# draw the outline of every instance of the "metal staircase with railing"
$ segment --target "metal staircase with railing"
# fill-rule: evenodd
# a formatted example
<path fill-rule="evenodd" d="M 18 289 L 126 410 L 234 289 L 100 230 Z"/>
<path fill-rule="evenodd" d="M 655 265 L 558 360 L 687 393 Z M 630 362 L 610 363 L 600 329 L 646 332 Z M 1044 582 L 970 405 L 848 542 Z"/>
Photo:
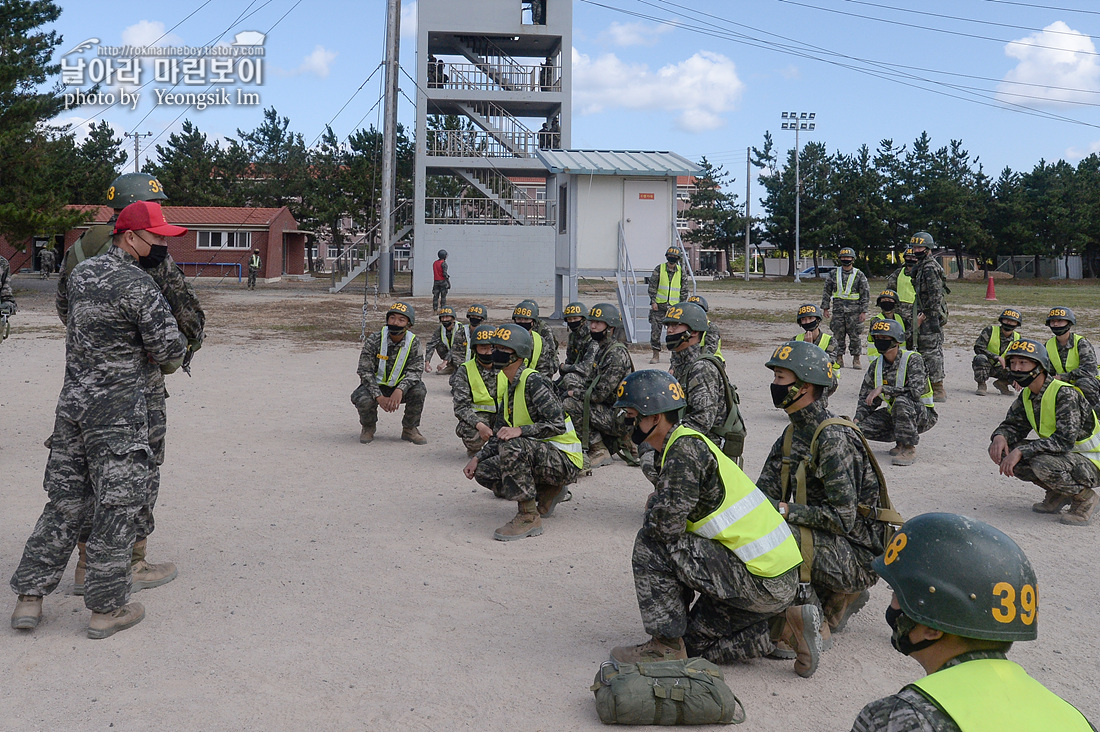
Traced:
<path fill-rule="evenodd" d="M 373 246 L 376 233 L 380 230 L 380 221 L 351 243 L 343 248 L 334 260 L 332 267 L 330 293 L 340 292 L 359 276 L 366 272 L 379 259 L 380 251 Z M 413 209 L 411 202 L 406 200 L 398 205 L 394 212 L 394 220 L 400 227 L 394 236 L 392 241 L 395 245 L 405 239 L 413 230 L 412 213 Z"/>
<path fill-rule="evenodd" d="M 630 259 L 624 228 L 621 221 L 618 226 L 618 248 L 616 278 L 616 291 L 628 341 L 632 343 L 639 343 L 646 338 L 649 328 L 649 316 L 650 308 L 648 286 L 645 276 L 639 276 L 634 269 Z M 678 232 L 673 224 L 673 243 L 681 251 L 681 261 L 690 280 L 692 294 L 697 293 L 697 284 L 685 248 Z"/>

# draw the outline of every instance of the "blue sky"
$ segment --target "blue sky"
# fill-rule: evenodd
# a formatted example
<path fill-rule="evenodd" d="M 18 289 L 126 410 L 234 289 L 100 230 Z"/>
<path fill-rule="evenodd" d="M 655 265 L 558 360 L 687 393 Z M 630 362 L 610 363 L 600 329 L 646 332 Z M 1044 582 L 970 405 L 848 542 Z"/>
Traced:
<path fill-rule="evenodd" d="M 781 111 L 815 111 L 819 127 L 809 137 L 849 154 L 864 142 L 874 149 L 884 137 L 908 144 L 925 129 L 937 147 L 959 138 L 993 177 L 1005 166 L 1028 171 L 1039 159 L 1076 161 L 1100 147 L 1100 51 L 1093 39 L 1100 34 L 1100 6 L 1089 0 L 1059 0 L 1055 9 L 1024 1 L 978 0 L 907 2 L 903 0 L 574 0 L 574 148 L 670 149 L 695 160 L 704 155 L 729 169 L 743 187 L 747 146 L 760 144 L 768 129 L 782 148 L 793 147 L 793 134 L 779 130 Z M 187 118 L 212 137 L 229 137 L 260 124 L 263 108 L 273 106 L 312 144 L 328 121 L 342 138 L 359 126 L 380 125 L 381 71 L 355 93 L 382 60 L 385 12 L 384 0 L 188 0 L 175 4 L 113 0 L 108 14 L 97 3 L 63 2 L 57 28 L 65 37 L 58 56 L 87 38 L 99 38 L 99 45 L 144 44 L 154 41 L 199 46 L 213 42 L 230 43 L 242 31 L 266 32 L 263 85 L 234 87 L 260 94 L 259 106 L 211 106 L 202 111 L 153 103 L 152 83 L 144 89 L 136 109 L 87 106 L 68 111 L 59 119 L 75 123 L 105 118 L 120 132 L 151 132 L 159 144 Z M 402 65 L 411 72 L 415 67 L 415 2 L 403 2 Z M 412 129 L 414 106 L 403 96 L 399 119 Z M 410 99 L 416 97 L 412 82 L 402 75 L 401 88 Z M 207 91 L 201 86 L 176 91 Z"/>

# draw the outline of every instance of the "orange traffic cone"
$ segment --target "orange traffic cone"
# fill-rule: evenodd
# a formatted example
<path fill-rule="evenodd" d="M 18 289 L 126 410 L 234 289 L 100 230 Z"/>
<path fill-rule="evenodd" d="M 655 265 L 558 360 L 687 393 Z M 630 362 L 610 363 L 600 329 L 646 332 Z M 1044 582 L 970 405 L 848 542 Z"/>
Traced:
<path fill-rule="evenodd" d="M 991 273 L 988 278 L 987 291 L 986 295 L 985 300 L 990 301 L 996 301 L 997 299 L 995 292 L 994 280 Z"/>

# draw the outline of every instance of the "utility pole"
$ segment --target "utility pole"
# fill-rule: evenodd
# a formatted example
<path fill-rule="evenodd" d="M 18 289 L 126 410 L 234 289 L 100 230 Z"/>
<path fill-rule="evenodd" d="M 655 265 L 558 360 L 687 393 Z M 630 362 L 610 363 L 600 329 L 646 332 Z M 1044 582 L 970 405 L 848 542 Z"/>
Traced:
<path fill-rule="evenodd" d="M 750 252 L 750 239 L 751 217 L 750 213 L 751 199 L 751 147 L 747 148 L 746 171 L 746 211 L 745 244 L 744 277 L 745 282 L 749 282 Z"/>
<path fill-rule="evenodd" d="M 781 116 L 782 120 L 790 120 L 782 122 L 782 129 L 795 131 L 796 141 L 796 179 L 795 254 L 795 268 L 794 283 L 801 283 L 798 267 L 800 259 L 800 198 L 801 182 L 799 164 L 799 130 L 814 131 L 816 112 L 783 112 Z"/>
<path fill-rule="evenodd" d="M 387 0 L 384 106 L 383 121 L 382 197 L 381 206 L 381 226 L 382 240 L 379 263 L 378 295 L 389 295 L 393 286 L 393 215 L 396 181 L 396 152 L 398 85 L 400 0 Z"/>
<path fill-rule="evenodd" d="M 134 139 L 134 173 L 140 173 L 140 141 L 142 137 L 149 137 L 153 134 L 151 132 L 141 133 L 132 133 L 126 132 L 123 136 Z"/>

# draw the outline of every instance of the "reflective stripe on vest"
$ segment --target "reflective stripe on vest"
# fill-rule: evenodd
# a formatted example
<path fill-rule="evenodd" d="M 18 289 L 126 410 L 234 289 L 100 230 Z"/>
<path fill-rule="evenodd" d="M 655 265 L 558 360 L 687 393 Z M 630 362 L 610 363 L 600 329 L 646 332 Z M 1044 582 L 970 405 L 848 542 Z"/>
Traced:
<path fill-rule="evenodd" d="M 655 302 L 662 304 L 666 303 L 671 305 L 680 302 L 681 285 L 683 268 L 678 267 L 671 281 L 668 274 L 668 265 L 666 263 L 659 266 L 659 283 Z"/>
<path fill-rule="evenodd" d="M 670 434 L 661 458 L 662 467 L 670 449 L 677 439 L 686 435 L 702 439 L 717 461 L 719 479 L 724 491 L 724 499 L 718 508 L 697 522 L 687 521 L 687 530 L 700 536 L 720 542 L 732 551 L 746 566 L 753 575 L 761 577 L 778 577 L 802 563 L 802 557 L 790 529 L 778 511 L 743 471 L 712 442 L 699 432 L 681 425 Z"/>
<path fill-rule="evenodd" d="M 1057 343 L 1057 338 L 1053 337 L 1046 342 L 1046 349 L 1056 373 L 1069 373 L 1079 368 L 1080 362 L 1079 349 L 1078 344 L 1084 338 L 1080 335 L 1074 333 L 1073 338 L 1073 344 L 1067 353 L 1066 360 L 1064 365 L 1058 352 Z M 1098 368 L 1098 376 L 1100 376 L 1100 368 Z"/>
<path fill-rule="evenodd" d="M 1004 349 L 1001 348 L 1001 325 L 995 325 L 992 330 L 990 339 L 986 349 L 989 354 L 996 356 L 1002 356 L 1010 343 L 1020 339 L 1019 333 L 1014 331 L 1011 341 L 1005 344 Z"/>
<path fill-rule="evenodd" d="M 1053 380 L 1041 398 L 1040 409 L 1040 419 L 1037 426 L 1031 399 L 1032 393 L 1028 387 L 1024 389 L 1021 396 L 1026 416 L 1032 428 L 1040 438 L 1050 437 L 1056 431 L 1056 393 L 1063 388 L 1077 389 L 1065 381 Z M 1090 460 L 1100 468 L 1100 422 L 1093 412 L 1094 424 L 1090 435 L 1080 441 L 1076 441 L 1071 451 L 1080 454 Z"/>
<path fill-rule="evenodd" d="M 390 376 L 386 378 L 386 366 L 390 357 L 383 354 L 390 342 L 388 336 L 389 326 L 384 326 L 381 332 L 376 379 L 377 384 L 390 387 L 396 386 L 401 380 L 416 336 L 408 330 L 406 332 L 399 351 L 394 357 L 394 364 L 390 371 Z"/>
<path fill-rule="evenodd" d="M 525 400 L 525 388 L 528 377 L 533 373 L 537 373 L 534 369 L 528 368 L 522 370 L 518 376 L 519 380 L 516 390 L 516 401 L 514 415 L 510 408 L 507 384 L 504 385 L 503 400 L 505 421 L 508 426 L 518 427 L 533 424 Z M 570 461 L 579 469 L 583 466 L 583 450 L 579 439 L 576 433 L 570 416 L 565 414 L 565 430 L 563 434 L 540 439 L 549 443 L 566 454 Z"/>
<path fill-rule="evenodd" d="M 873 344 L 873 338 L 871 332 L 871 326 L 878 320 L 889 320 L 881 315 L 875 318 L 869 322 L 867 344 L 868 342 L 867 353 L 869 359 L 873 359 L 880 355 L 880 354 Z M 901 315 L 895 314 L 892 319 L 904 328 L 905 328 L 904 320 Z"/>
<path fill-rule="evenodd" d="M 469 361 L 473 356 L 473 348 L 471 340 L 471 329 L 469 325 L 464 325 L 463 328 L 466 339 L 465 361 Z"/>
<path fill-rule="evenodd" d="M 914 352 L 900 348 L 899 356 L 902 360 L 895 375 L 895 387 L 901 389 L 905 387 L 908 363 Z M 883 363 L 886 359 L 880 355 L 875 361 L 875 380 L 876 386 L 884 386 L 883 373 Z M 927 389 L 920 397 L 920 403 L 929 408 L 934 408 L 933 394 L 930 382 L 927 378 Z M 887 406 L 887 410 L 892 413 L 893 398 L 882 395 L 882 399 Z"/>
<path fill-rule="evenodd" d="M 912 283 L 912 278 L 906 274 L 903 268 L 899 273 L 897 279 L 897 291 L 900 303 L 912 304 L 915 302 L 916 294 L 915 289 Z"/>
<path fill-rule="evenodd" d="M 531 333 L 533 344 L 532 358 L 528 362 L 531 367 L 537 366 L 543 349 L 543 340 L 540 334 L 532 328 Z"/>
<path fill-rule="evenodd" d="M 835 291 L 833 295 L 834 299 L 851 300 L 858 300 L 860 296 L 858 291 L 853 294 L 852 290 L 859 273 L 859 269 L 853 268 L 846 285 L 844 283 L 844 273 L 843 269 L 836 269 L 837 278 Z"/>
<path fill-rule="evenodd" d="M 1081 712 L 1033 679 L 1017 664 L 1006 659 L 974 659 L 933 673 L 910 685 L 948 714 L 963 732 L 1044 732 L 1056 730 L 1060 732 L 1090 732 L 1092 728 Z"/>
<path fill-rule="evenodd" d="M 440 328 L 440 335 L 442 343 L 450 350 L 453 346 L 454 338 L 457 333 L 457 329 L 452 328 L 449 338 L 445 327 L 441 323 Z"/>
<path fill-rule="evenodd" d="M 250 259 L 249 266 L 250 268 L 259 269 L 261 265 L 261 260 L 259 256 L 254 254 Z"/>
<path fill-rule="evenodd" d="M 473 410 L 481 412 L 494 413 L 498 410 L 500 395 L 507 391 L 507 378 L 502 371 L 496 371 L 496 399 L 490 394 L 475 360 L 470 359 L 463 364 L 471 388 L 473 400 Z"/>

